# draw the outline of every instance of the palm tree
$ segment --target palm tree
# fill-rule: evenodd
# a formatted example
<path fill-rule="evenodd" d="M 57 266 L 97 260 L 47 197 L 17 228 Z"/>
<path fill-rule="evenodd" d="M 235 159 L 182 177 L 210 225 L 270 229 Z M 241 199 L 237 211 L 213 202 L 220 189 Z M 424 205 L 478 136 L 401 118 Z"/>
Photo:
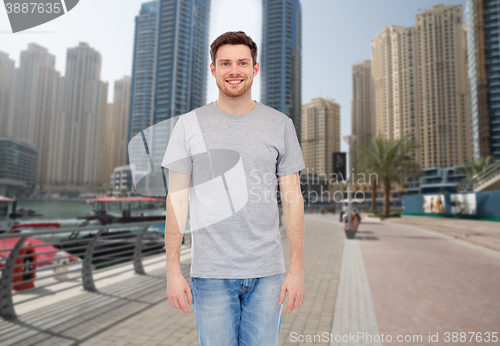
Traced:
<path fill-rule="evenodd" d="M 376 194 L 378 186 L 378 177 L 375 173 L 374 175 L 375 169 L 371 160 L 367 160 L 362 158 L 357 160 L 352 163 L 360 168 L 357 174 L 361 174 L 365 177 L 368 177 L 368 181 L 371 186 L 371 210 L 374 212 L 376 209 Z M 354 149 L 357 150 L 360 148 L 359 146 Z"/>
<path fill-rule="evenodd" d="M 464 163 L 464 168 L 458 170 L 461 172 L 466 174 L 466 178 L 460 181 L 460 182 L 457 186 L 457 190 L 464 190 L 462 191 L 470 190 L 472 187 L 474 177 L 485 169 L 491 164 L 493 160 L 492 156 L 488 156 L 486 157 L 480 157 L 476 159 L 468 160 Z"/>
<path fill-rule="evenodd" d="M 363 169 L 376 174 L 378 179 L 382 182 L 384 190 L 384 214 L 389 215 L 390 211 L 390 197 L 391 183 L 396 182 L 402 186 L 408 176 L 413 176 L 420 173 L 420 167 L 410 154 L 416 149 L 420 147 L 410 136 L 406 136 L 400 139 L 392 139 L 386 142 L 380 138 L 370 139 L 366 147 L 358 146 L 356 149 L 360 155 L 360 163 Z M 372 208 L 374 205 L 374 193 L 372 195 Z M 376 184 L 372 190 L 376 193 Z"/>

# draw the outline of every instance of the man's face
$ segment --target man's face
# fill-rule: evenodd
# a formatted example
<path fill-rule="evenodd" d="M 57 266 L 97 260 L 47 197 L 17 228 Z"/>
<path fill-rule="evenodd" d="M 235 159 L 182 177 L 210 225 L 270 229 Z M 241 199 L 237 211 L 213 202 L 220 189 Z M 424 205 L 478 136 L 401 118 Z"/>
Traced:
<path fill-rule="evenodd" d="M 257 62 L 254 67 L 253 64 L 250 47 L 242 44 L 234 45 L 227 44 L 220 47 L 217 51 L 215 59 L 215 67 L 212 62 L 210 66 L 212 74 L 216 79 L 216 83 L 220 91 L 229 97 L 239 97 L 249 92 L 253 83 L 253 79 L 257 74 L 260 66 Z"/>

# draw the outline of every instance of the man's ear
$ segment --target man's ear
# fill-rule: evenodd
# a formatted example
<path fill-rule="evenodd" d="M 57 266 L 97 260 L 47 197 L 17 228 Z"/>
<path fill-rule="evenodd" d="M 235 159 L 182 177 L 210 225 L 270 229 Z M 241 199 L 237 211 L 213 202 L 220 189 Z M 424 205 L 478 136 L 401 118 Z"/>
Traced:
<path fill-rule="evenodd" d="M 210 69 L 213 76 L 214 76 L 215 78 L 216 74 L 215 68 L 212 62 L 210 65 Z"/>
<path fill-rule="evenodd" d="M 254 77 L 258 74 L 260 67 L 260 66 L 258 62 L 256 62 L 253 69 L 254 69 L 253 77 Z"/>

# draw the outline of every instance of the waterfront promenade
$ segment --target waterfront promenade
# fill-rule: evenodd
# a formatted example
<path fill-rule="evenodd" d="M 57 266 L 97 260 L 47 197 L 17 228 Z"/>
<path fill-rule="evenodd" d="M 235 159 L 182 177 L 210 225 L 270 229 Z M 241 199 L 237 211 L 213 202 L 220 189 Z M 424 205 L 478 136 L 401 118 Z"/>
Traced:
<path fill-rule="evenodd" d="M 467 342 L 445 342 L 446 332 L 481 332 L 483 336 L 487 333 L 500 332 L 500 252 L 431 230 L 431 226 L 404 218 L 385 221 L 363 217 L 356 240 L 346 240 L 336 214 L 305 214 L 305 263 L 306 297 L 302 307 L 283 318 L 279 345 L 380 345 L 389 343 L 372 340 L 348 338 L 349 334 L 362 333 L 373 336 L 390 335 L 394 345 L 494 345 L 494 342 L 469 341 L 471 334 L 467 334 Z M 21 309 L 16 310 L 19 317 L 17 321 L 0 321 L 0 345 L 198 345 L 194 309 L 189 305 L 190 315 L 184 315 L 169 305 L 165 294 L 166 288 L 164 254 L 145 261 L 146 275 L 136 275 L 125 266 L 116 269 L 116 275 L 96 282 L 98 292 L 85 292 L 79 287 L 56 293 Z M 181 265 L 184 274 L 189 283 L 190 250 L 184 246 L 181 255 Z M 421 340 L 394 342 L 397 336 L 422 336 Z M 287 269 L 289 265 L 288 240 L 284 234 L 283 245 Z M 479 221 L 472 221 L 471 228 L 473 232 L 486 225 Z M 500 234 L 493 227 L 488 236 L 493 242 Z M 429 341 L 429 334 L 438 336 L 437 342 Z M 335 340 L 335 336 L 344 337 L 345 342 Z"/>

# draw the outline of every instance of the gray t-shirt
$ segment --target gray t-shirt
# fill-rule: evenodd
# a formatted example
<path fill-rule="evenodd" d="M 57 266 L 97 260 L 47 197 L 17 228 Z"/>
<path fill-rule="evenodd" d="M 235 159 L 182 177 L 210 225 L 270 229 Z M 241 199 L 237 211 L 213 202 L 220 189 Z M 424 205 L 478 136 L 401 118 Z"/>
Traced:
<path fill-rule="evenodd" d="M 192 239 L 191 251 L 192 255 L 191 277 L 239 279 L 263 277 L 286 272 L 279 226 L 279 213 L 277 201 L 278 176 L 288 175 L 300 171 L 305 165 L 293 122 L 288 116 L 259 102 L 251 112 L 240 115 L 233 115 L 223 112 L 213 102 L 180 116 L 174 127 L 162 163 L 169 170 L 191 175 L 190 199 L 190 216 Z"/>

